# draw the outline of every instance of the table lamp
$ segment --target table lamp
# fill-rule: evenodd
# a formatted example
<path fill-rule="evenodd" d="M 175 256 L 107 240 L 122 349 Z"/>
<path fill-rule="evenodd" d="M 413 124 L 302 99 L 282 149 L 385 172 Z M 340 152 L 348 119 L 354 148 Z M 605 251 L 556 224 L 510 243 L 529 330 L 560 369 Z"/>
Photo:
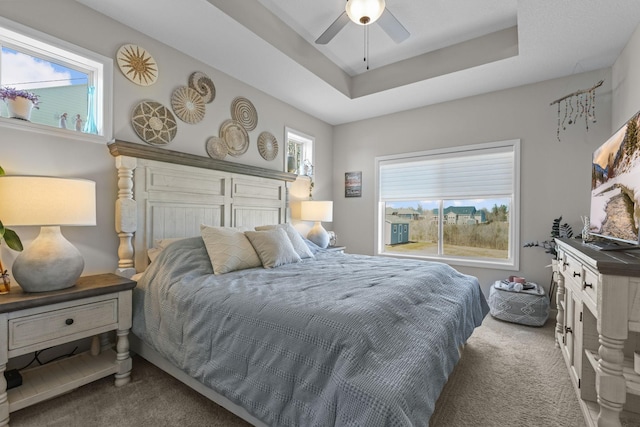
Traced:
<path fill-rule="evenodd" d="M 96 203 L 95 182 L 87 180 L 36 176 L 0 176 L 0 199 L 2 203 L 0 210 L 0 217 L 4 225 L 19 226 L 41 226 L 41 231 L 36 239 L 17 256 L 12 267 L 12 274 L 24 292 L 42 292 L 63 289 L 74 285 L 84 269 L 84 260 L 80 252 L 61 233 L 60 226 L 87 226 L 96 225 Z"/>
<path fill-rule="evenodd" d="M 314 243 L 322 248 L 326 248 L 329 243 L 330 237 L 327 231 L 322 226 L 321 221 L 332 222 L 332 215 L 333 201 L 312 201 L 310 200 L 301 202 L 301 212 L 300 219 L 307 221 L 315 221 L 314 225 L 308 233 L 307 238 Z"/>

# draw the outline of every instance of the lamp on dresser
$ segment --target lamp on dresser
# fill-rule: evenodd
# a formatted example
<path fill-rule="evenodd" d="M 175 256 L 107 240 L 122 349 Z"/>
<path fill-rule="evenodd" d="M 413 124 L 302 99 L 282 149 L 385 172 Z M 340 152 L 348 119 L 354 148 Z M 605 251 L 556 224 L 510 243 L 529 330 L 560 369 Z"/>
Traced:
<path fill-rule="evenodd" d="M 332 222 L 333 201 L 315 201 L 309 200 L 301 202 L 301 206 L 300 219 L 304 221 L 314 221 L 315 223 L 309 232 L 307 238 L 314 243 L 322 248 L 326 248 L 329 243 L 330 237 L 327 231 L 322 226 L 321 222 Z"/>
<path fill-rule="evenodd" d="M 25 292 L 43 292 L 67 288 L 74 285 L 84 269 L 84 260 L 79 250 L 68 241 L 61 233 L 60 226 L 89 226 L 96 225 L 96 203 L 95 182 L 87 180 L 37 176 L 0 176 L 0 198 L 3 202 L 1 210 L 3 224 L 14 226 L 41 226 L 40 235 L 20 253 L 13 263 L 12 272 L 15 279 Z"/>

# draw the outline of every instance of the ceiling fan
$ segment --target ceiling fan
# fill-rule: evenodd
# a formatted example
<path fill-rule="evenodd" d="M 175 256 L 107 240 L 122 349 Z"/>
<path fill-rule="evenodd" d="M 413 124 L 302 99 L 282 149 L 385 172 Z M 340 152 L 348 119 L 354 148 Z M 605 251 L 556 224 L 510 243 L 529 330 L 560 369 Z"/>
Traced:
<path fill-rule="evenodd" d="M 345 11 L 325 30 L 315 42 L 317 44 L 326 44 L 334 38 L 341 29 L 351 21 L 359 25 L 367 26 L 377 21 L 382 29 L 397 43 L 401 43 L 411 35 L 389 10 L 385 7 L 385 0 L 347 0 Z"/>

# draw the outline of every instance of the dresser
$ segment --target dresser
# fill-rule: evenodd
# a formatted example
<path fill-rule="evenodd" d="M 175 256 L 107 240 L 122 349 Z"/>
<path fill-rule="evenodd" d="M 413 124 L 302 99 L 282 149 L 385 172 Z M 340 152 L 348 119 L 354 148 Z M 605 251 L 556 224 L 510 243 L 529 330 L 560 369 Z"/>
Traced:
<path fill-rule="evenodd" d="M 640 376 L 634 372 L 633 361 L 634 352 L 640 350 L 640 249 L 625 251 L 597 251 L 575 239 L 556 239 L 558 256 L 554 266 L 554 274 L 558 283 L 557 294 L 557 307 L 556 342 L 561 350 L 577 393 L 587 426 L 620 427 L 620 411 L 626 411 L 640 413 Z"/>
<path fill-rule="evenodd" d="M 122 386 L 130 381 L 131 364 L 128 335 L 132 320 L 132 290 L 137 282 L 112 274 L 81 277 L 74 287 L 57 291 L 38 293 L 24 293 L 15 285 L 9 294 L 0 296 L 0 426 L 8 425 L 9 413 L 67 392 L 108 375 L 115 374 L 115 386 Z M 86 338 L 92 337 L 91 350 L 20 371 L 23 384 L 8 390 L 4 375 L 8 360 L 21 355 L 34 354 L 40 350 Z M 115 330 L 116 344 L 113 349 L 106 334 Z"/>

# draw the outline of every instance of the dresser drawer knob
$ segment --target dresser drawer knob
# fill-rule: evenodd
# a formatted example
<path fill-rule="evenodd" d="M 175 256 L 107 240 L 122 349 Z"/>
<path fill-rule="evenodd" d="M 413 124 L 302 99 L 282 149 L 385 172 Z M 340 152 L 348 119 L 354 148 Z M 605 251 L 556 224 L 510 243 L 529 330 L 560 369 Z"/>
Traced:
<path fill-rule="evenodd" d="M 573 272 L 573 277 L 580 277 L 581 275 L 581 273 L 579 272 Z"/>
<path fill-rule="evenodd" d="M 593 289 L 593 284 L 585 282 L 583 286 L 583 289 L 586 289 L 588 287 Z"/>
<path fill-rule="evenodd" d="M 68 325 L 72 325 L 74 323 L 74 319 L 70 318 L 69 318 L 65 320 L 65 324 Z"/>
<path fill-rule="evenodd" d="M 573 333 L 572 328 L 567 326 L 566 328 L 565 326 L 565 333 Z"/>

